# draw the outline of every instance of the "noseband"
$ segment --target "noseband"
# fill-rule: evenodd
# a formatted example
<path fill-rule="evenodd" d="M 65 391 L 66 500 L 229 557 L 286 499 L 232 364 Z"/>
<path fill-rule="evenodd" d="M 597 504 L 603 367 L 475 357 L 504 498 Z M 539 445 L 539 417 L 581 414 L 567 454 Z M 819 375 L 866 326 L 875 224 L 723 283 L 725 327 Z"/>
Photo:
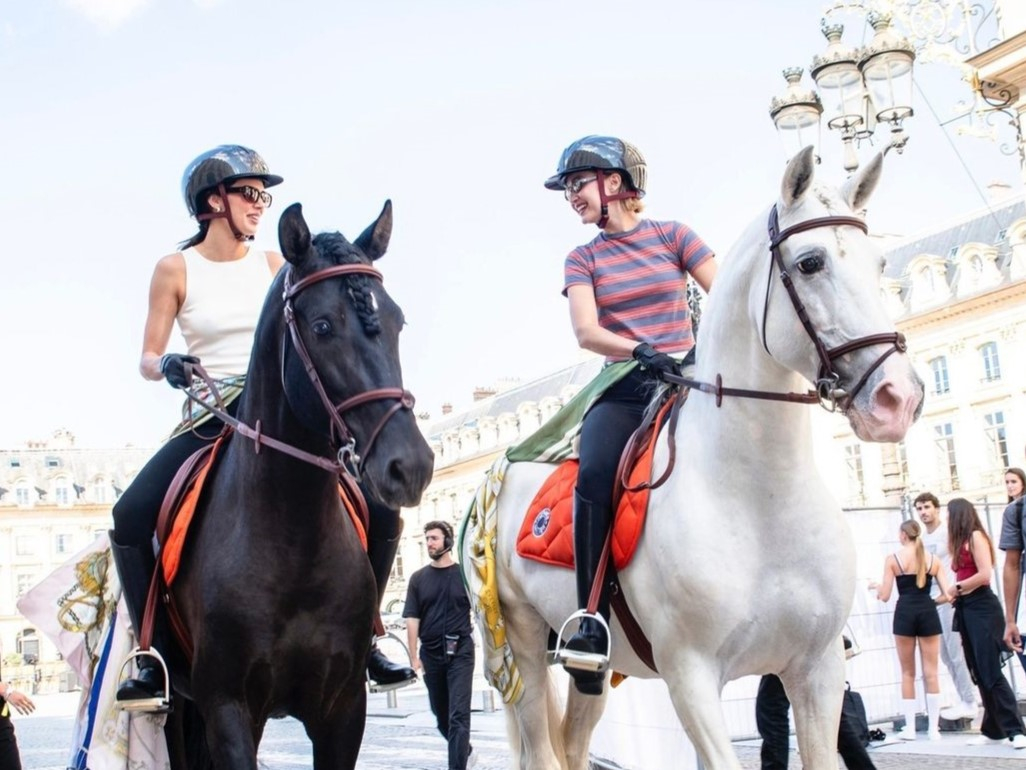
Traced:
<path fill-rule="evenodd" d="M 849 341 L 830 350 L 817 333 L 786 269 L 780 251 L 780 246 L 786 239 L 795 234 L 822 227 L 853 226 L 868 234 L 867 224 L 860 218 L 845 216 L 831 216 L 816 218 L 797 223 L 780 232 L 779 228 L 777 208 L 775 204 L 770 213 L 768 227 L 771 257 L 763 317 L 762 334 L 764 349 L 769 353 L 766 337 L 766 329 L 772 272 L 775 266 L 801 323 L 814 345 L 820 361 L 819 371 L 815 384 L 816 394 L 821 404 L 830 411 L 847 410 L 870 377 L 893 352 L 905 352 L 907 347 L 904 335 L 898 332 L 869 335 Z M 864 373 L 853 389 L 847 391 L 839 386 L 840 376 L 833 370 L 833 361 L 855 350 L 882 344 L 889 346 Z"/>
<path fill-rule="evenodd" d="M 364 464 L 371 451 L 375 441 L 390 418 L 401 410 L 412 410 L 415 400 L 410 392 L 400 387 L 372 389 L 346 399 L 338 404 L 333 404 L 324 387 L 315 365 L 302 339 L 296 322 L 293 301 L 302 291 L 323 280 L 346 275 L 369 275 L 380 281 L 382 277 L 379 271 L 367 264 L 355 263 L 334 266 L 319 270 L 292 284 L 293 273 L 290 265 L 284 279 L 284 316 L 293 347 L 303 364 L 308 377 L 328 415 L 330 422 L 329 431 L 333 445 L 338 446 L 337 463 L 339 468 L 360 481 Z M 345 413 L 365 404 L 381 400 L 395 400 L 373 429 L 361 455 L 356 452 L 356 438 L 342 417 Z M 282 382 L 284 388 L 284 343 L 282 349 Z"/>

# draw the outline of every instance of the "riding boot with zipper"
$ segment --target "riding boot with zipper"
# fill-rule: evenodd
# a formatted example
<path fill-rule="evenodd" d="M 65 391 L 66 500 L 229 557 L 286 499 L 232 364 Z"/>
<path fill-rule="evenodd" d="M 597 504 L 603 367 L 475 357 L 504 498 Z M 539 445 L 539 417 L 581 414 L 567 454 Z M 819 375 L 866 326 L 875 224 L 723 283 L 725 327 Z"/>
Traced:
<path fill-rule="evenodd" d="M 385 656 L 378 647 L 376 638 L 372 638 L 372 644 L 368 655 L 366 667 L 369 678 L 378 685 L 378 689 L 394 689 L 414 683 L 417 678 L 416 672 L 410 667 L 394 663 Z M 368 554 L 377 587 L 378 608 L 383 600 L 389 577 L 400 542 L 402 524 L 401 519 L 398 524 L 398 531 L 393 538 L 375 538 L 373 524 L 368 541 Z"/>
<path fill-rule="evenodd" d="M 117 569 L 132 625 L 138 640 L 150 584 L 156 562 L 149 542 L 139 546 L 121 546 L 114 541 L 114 531 L 110 531 L 110 542 L 112 553 Z M 137 677 L 126 680 L 117 690 L 116 701 L 126 701 L 163 698 L 165 694 L 165 680 L 163 668 L 153 656 L 145 655 L 135 658 L 138 669 Z"/>
<path fill-rule="evenodd" d="M 611 512 L 607 506 L 598 505 L 582 497 L 575 490 L 573 525 L 575 567 L 578 605 L 582 609 L 586 609 L 611 521 Z M 608 663 L 609 638 L 605 627 L 593 617 L 587 616 L 581 619 L 577 632 L 566 643 L 566 650 L 587 653 L 598 667 L 578 668 L 568 661 L 563 664 L 567 671 L 574 679 L 575 686 L 582 694 L 601 695 Z M 604 578 L 597 611 L 609 623 L 609 583 Z"/>

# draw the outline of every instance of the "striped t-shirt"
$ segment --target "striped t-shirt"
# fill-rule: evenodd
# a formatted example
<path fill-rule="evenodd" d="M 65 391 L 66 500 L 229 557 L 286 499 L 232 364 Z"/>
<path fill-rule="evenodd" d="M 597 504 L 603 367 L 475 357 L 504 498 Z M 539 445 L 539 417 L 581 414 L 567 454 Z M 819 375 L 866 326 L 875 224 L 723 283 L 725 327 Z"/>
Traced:
<path fill-rule="evenodd" d="M 713 256 L 713 252 L 697 234 L 681 222 L 642 220 L 637 227 L 627 232 L 610 235 L 602 232 L 592 241 L 573 250 L 566 258 L 564 296 L 571 285 L 588 285 L 594 289 L 600 327 L 627 338 L 649 343 L 659 351 L 671 353 L 688 351 L 694 344 L 689 310 L 685 295 L 686 275 Z"/>

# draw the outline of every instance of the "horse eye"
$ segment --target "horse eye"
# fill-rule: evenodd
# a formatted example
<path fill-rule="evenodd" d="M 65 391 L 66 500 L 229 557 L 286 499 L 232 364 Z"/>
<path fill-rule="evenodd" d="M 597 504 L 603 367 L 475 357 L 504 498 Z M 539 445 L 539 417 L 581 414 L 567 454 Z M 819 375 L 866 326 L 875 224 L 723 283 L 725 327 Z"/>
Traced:
<path fill-rule="evenodd" d="M 800 273 L 807 275 L 815 273 L 819 271 L 824 267 L 825 261 L 821 256 L 817 255 L 803 257 L 797 261 L 796 265 Z"/>
<path fill-rule="evenodd" d="M 315 334 L 319 336 L 324 336 L 330 333 L 332 329 L 331 325 L 327 320 L 319 319 L 312 324 L 312 329 Z"/>

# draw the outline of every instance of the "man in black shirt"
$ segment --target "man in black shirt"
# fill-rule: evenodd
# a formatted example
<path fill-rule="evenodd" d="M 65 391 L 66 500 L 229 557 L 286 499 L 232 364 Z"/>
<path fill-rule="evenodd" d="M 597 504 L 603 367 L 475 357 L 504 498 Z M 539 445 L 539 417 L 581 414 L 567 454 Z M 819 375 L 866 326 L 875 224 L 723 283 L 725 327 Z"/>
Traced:
<path fill-rule="evenodd" d="M 431 521 L 424 526 L 426 544 L 431 563 L 411 575 L 403 615 L 407 620 L 408 643 L 415 669 L 422 670 L 432 712 L 436 715 L 438 729 L 448 742 L 448 770 L 466 770 L 475 763 L 470 744 L 470 719 L 474 657 L 474 645 L 471 637 L 470 604 L 457 563 L 450 557 L 455 538 L 450 524 L 442 521 Z"/>

